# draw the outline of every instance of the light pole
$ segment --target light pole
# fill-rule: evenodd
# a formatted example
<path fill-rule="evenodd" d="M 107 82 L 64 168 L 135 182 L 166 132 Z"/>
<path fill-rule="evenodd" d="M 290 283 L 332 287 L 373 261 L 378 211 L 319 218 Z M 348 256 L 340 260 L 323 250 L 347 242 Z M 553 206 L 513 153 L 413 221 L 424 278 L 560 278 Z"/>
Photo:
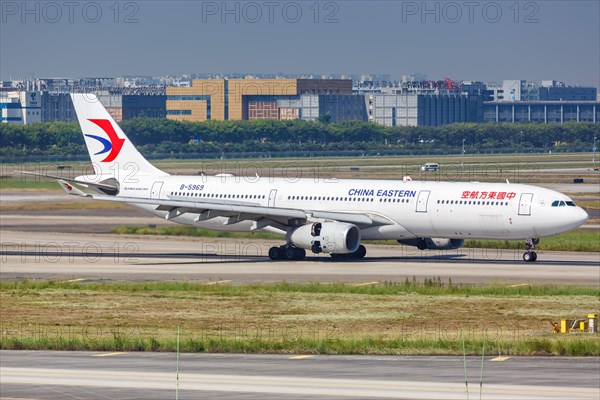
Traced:
<path fill-rule="evenodd" d="M 596 145 L 596 141 L 597 137 L 595 136 L 594 135 L 593 142 L 593 147 L 592 151 L 593 161 L 593 168 L 595 168 L 595 159 Z"/>
<path fill-rule="evenodd" d="M 461 168 L 465 169 L 464 168 L 464 164 L 465 150 L 465 140 L 463 137 L 462 142 L 462 157 Z"/>

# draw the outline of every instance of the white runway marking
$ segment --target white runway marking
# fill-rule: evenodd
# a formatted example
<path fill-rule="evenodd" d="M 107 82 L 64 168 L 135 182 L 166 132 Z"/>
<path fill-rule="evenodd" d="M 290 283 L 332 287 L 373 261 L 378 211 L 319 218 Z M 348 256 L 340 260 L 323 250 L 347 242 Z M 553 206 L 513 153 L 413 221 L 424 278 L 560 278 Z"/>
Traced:
<path fill-rule="evenodd" d="M 465 396 L 464 383 L 450 383 L 361 379 L 324 379 L 320 378 L 198 374 L 180 374 L 179 388 L 183 391 L 205 391 L 291 394 L 307 396 L 349 396 L 363 398 L 373 398 L 462 400 Z M 116 371 L 22 368 L 3 368 L 0 371 L 3 384 L 38 385 L 53 385 L 135 389 L 172 390 L 175 386 L 175 373 Z M 505 400 L 510 399 L 527 400 L 578 399 L 597 399 L 597 389 L 589 388 L 490 384 L 483 387 L 483 392 L 486 400 Z M 472 396 L 479 396 L 479 386 L 469 390 Z"/>

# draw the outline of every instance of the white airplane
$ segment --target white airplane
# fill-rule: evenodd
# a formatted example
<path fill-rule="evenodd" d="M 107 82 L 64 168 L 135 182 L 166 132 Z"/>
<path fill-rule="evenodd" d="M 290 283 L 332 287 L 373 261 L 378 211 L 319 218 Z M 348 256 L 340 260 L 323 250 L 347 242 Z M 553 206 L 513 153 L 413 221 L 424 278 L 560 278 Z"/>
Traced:
<path fill-rule="evenodd" d="M 277 233 L 285 237 L 285 245 L 270 248 L 268 254 L 271 259 L 299 260 L 304 258 L 307 250 L 342 258 L 363 258 L 367 252 L 360 240 L 393 240 L 422 249 L 456 249 L 462 246 L 465 239 L 487 239 L 526 240 L 524 261 L 533 262 L 538 258 L 533 246 L 542 238 L 573 230 L 587 221 L 589 215 L 565 195 L 545 188 L 521 184 L 470 182 L 432 182 L 340 179 L 332 182 L 322 180 L 263 177 L 205 176 L 173 176 L 154 167 L 138 151 L 95 96 L 90 94 L 71 94 L 73 102 L 95 173 L 71 179 L 53 176 L 68 193 L 98 200 L 123 202 L 176 223 L 215 230 Z M 73 183 L 92 190 L 97 193 L 86 193 L 74 187 Z"/>

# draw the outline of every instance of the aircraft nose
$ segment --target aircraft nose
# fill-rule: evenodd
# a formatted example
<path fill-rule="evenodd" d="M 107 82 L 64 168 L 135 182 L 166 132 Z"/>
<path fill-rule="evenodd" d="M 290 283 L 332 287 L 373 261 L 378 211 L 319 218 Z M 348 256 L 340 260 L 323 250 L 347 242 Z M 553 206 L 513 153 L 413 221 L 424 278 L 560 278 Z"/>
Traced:
<path fill-rule="evenodd" d="M 579 207 L 577 207 L 574 218 L 575 223 L 576 221 L 577 226 L 581 226 L 582 225 L 588 220 L 589 216 L 586 211 Z"/>

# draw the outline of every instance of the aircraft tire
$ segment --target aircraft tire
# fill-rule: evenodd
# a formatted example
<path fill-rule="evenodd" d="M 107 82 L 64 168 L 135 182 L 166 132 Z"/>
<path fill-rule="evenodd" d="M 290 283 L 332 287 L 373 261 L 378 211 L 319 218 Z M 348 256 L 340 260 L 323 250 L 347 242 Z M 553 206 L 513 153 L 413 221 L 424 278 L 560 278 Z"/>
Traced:
<path fill-rule="evenodd" d="M 296 260 L 298 255 L 298 254 L 295 248 L 291 247 L 284 247 L 282 253 L 283 251 L 284 258 L 287 260 Z"/>
<path fill-rule="evenodd" d="M 360 245 L 358 249 L 353 253 L 352 254 L 352 258 L 359 259 L 363 259 L 366 255 L 367 252 L 365 246 L 361 245 Z"/>
<path fill-rule="evenodd" d="M 271 247 L 269 250 L 268 255 L 270 259 L 274 261 L 279 260 L 281 259 L 283 254 L 280 248 L 278 247 Z"/>
<path fill-rule="evenodd" d="M 297 260 L 301 260 L 305 259 L 306 255 L 306 250 L 301 248 L 294 248 L 296 254 L 295 259 Z"/>

